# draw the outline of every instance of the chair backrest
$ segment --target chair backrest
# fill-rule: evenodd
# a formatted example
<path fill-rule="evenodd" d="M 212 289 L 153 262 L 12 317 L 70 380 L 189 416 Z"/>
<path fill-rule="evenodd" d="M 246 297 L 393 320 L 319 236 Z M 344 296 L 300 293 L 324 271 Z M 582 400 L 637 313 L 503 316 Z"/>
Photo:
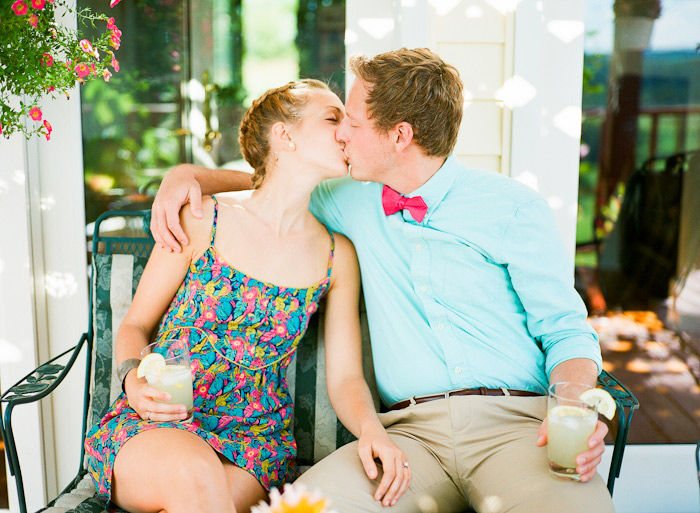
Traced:
<path fill-rule="evenodd" d="M 96 222 L 93 249 L 91 286 L 92 362 L 89 381 L 90 399 L 87 415 L 87 430 L 102 418 L 121 391 L 121 386 L 116 377 L 116 364 L 114 356 L 114 345 L 120 322 L 128 310 L 154 243 L 149 231 L 150 211 L 133 212 L 111 212 L 104 215 Z M 288 368 L 288 382 L 295 406 L 293 430 L 298 446 L 298 464 L 303 467 L 313 464 L 354 438 L 338 420 L 333 411 L 326 390 L 323 332 L 323 320 L 319 314 L 312 316 L 307 332 L 299 344 L 296 354 Z M 365 375 L 375 399 L 375 406 L 379 407 L 366 322 L 366 315 L 362 312 L 363 347 Z M 120 217 L 126 220 L 117 224 L 121 228 L 114 233 L 103 234 L 108 222 L 116 222 Z"/>

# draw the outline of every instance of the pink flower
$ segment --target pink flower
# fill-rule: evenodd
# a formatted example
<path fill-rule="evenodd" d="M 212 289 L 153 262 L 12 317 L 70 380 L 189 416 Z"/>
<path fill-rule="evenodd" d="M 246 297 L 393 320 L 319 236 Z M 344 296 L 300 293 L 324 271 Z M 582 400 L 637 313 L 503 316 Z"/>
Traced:
<path fill-rule="evenodd" d="M 110 17 L 107 22 L 107 29 L 111 29 L 109 30 L 116 28 L 115 22 L 115 18 L 114 17 Z"/>
<path fill-rule="evenodd" d="M 111 0 L 110 3 L 110 7 L 112 8 L 116 6 L 121 0 Z"/>
<path fill-rule="evenodd" d="M 22 1 L 24 0 L 16 0 L 12 5 L 12 9 L 16 15 L 20 16 L 26 14 L 28 10 L 28 6 Z"/>
<path fill-rule="evenodd" d="M 57 38 L 57 32 L 55 28 L 50 28 L 49 30 L 52 35 L 52 38 L 55 39 Z M 48 0 L 51 1 L 53 0 Z"/>
<path fill-rule="evenodd" d="M 112 74 L 108 69 L 104 69 L 103 72 L 103 78 L 105 82 L 109 82 L 112 76 Z"/>
<path fill-rule="evenodd" d="M 74 67 L 74 71 L 78 74 L 78 77 L 82 79 L 83 78 L 88 75 L 90 71 L 88 67 L 85 63 L 79 63 Z"/>
<path fill-rule="evenodd" d="M 120 42 L 121 44 L 120 38 L 113 33 L 110 37 L 110 45 L 117 51 L 120 47 Z"/>
<path fill-rule="evenodd" d="M 120 68 L 119 63 L 115 57 L 113 55 L 112 59 L 112 63 L 111 64 L 115 70 L 115 72 L 119 72 Z"/>
<path fill-rule="evenodd" d="M 44 120 L 44 127 L 46 128 L 46 132 L 45 134 L 47 141 L 50 140 L 50 136 L 52 131 L 52 128 L 50 124 L 47 120 Z"/>
<path fill-rule="evenodd" d="M 47 88 L 47 94 L 48 92 L 52 92 L 56 89 L 55 88 L 54 86 L 49 86 L 51 87 Z"/>
<path fill-rule="evenodd" d="M 116 24 L 112 30 L 113 34 L 117 36 L 119 38 L 121 38 L 122 34 L 123 34 L 121 30 L 116 27 Z"/>
<path fill-rule="evenodd" d="M 34 14 L 32 14 L 29 18 L 28 22 L 34 27 L 37 27 L 38 23 L 38 17 Z"/>
<path fill-rule="evenodd" d="M 80 48 L 86 53 L 91 53 L 93 52 L 93 48 L 91 44 L 87 39 L 82 39 L 79 43 Z"/>
<path fill-rule="evenodd" d="M 95 65 L 93 62 L 91 65 L 91 71 L 93 75 L 97 78 L 96 69 L 95 70 Z"/>
<path fill-rule="evenodd" d="M 37 121 L 41 121 L 42 117 L 42 112 L 39 108 L 35 107 L 34 107 L 29 111 L 29 115 L 33 120 Z"/>
<path fill-rule="evenodd" d="M 0 136 L 2 133 L 2 124 L 0 121 Z"/>
<path fill-rule="evenodd" d="M 40 10 L 44 9 L 45 5 L 45 0 L 31 0 L 32 7 L 35 9 Z"/>
<path fill-rule="evenodd" d="M 54 59 L 51 55 L 47 53 L 42 53 L 41 63 L 44 65 L 48 66 L 52 66 Z"/>

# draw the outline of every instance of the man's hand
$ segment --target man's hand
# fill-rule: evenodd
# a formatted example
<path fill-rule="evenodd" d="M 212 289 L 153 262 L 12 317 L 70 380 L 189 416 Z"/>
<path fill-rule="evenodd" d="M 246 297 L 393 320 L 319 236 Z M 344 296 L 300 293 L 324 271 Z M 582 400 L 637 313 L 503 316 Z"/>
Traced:
<path fill-rule="evenodd" d="M 588 440 L 587 444 L 589 448 L 586 452 L 579 454 L 576 458 L 577 465 L 576 470 L 580 475 L 581 482 L 585 482 L 593 478 L 597 471 L 597 466 L 600 464 L 605 447 L 604 440 L 609 428 L 601 421 L 597 421 L 596 429 Z M 541 447 L 547 444 L 547 419 L 545 418 L 538 432 L 538 436 L 536 444 Z"/>
<path fill-rule="evenodd" d="M 193 217 L 202 218 L 202 192 L 199 184 L 194 176 L 194 166 L 187 164 L 182 164 L 175 167 L 165 175 L 152 206 L 152 213 L 150 229 L 155 241 L 162 247 L 177 252 L 181 252 L 181 244 L 186 246 L 189 242 L 180 224 L 179 212 L 182 206 L 189 202 Z"/>
<path fill-rule="evenodd" d="M 383 476 L 373 498 L 382 502 L 382 506 L 393 506 L 408 488 L 412 478 L 411 469 L 404 464 L 409 462 L 404 452 L 393 442 L 385 430 L 380 426 L 376 429 L 368 429 L 362 433 L 359 440 L 358 453 L 366 473 L 370 479 L 377 479 L 378 471 L 375 459 L 379 459 L 383 469 Z"/>

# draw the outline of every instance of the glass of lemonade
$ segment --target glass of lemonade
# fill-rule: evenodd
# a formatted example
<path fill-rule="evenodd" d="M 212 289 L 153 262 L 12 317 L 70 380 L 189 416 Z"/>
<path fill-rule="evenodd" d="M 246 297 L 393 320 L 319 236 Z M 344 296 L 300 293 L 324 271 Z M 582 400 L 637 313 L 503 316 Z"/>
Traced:
<path fill-rule="evenodd" d="M 598 418 L 598 412 L 579 398 L 583 392 L 594 387 L 584 384 L 568 382 L 561 382 L 550 385 L 548 392 L 548 413 L 547 442 L 550 473 L 556 478 L 572 481 L 580 481 L 580 476 L 576 471 L 575 457 L 588 450 L 587 441 L 595 431 Z"/>
<path fill-rule="evenodd" d="M 172 397 L 170 401 L 155 401 L 173 404 L 184 404 L 187 409 L 188 418 L 181 422 L 191 422 L 193 418 L 193 387 L 189 353 L 189 345 L 186 338 L 177 339 L 169 338 L 149 344 L 141 352 L 142 359 L 151 353 L 159 353 L 165 361 L 165 366 L 153 366 L 152 372 L 146 372 L 145 376 L 150 386 L 167 393 Z"/>

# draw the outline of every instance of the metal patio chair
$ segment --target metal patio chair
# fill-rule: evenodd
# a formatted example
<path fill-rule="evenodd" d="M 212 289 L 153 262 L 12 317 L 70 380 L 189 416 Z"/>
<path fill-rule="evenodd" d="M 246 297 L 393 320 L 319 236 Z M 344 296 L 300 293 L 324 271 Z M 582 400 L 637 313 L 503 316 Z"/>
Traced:
<path fill-rule="evenodd" d="M 21 513 L 26 513 L 26 501 L 18 452 L 13 435 L 12 412 L 15 407 L 40 400 L 52 392 L 72 369 L 84 345 L 87 349 L 82 427 L 82 441 L 91 426 L 100 420 L 121 390 L 121 385 L 112 373 L 113 343 L 118 327 L 113 319 L 121 319 L 128 309 L 154 242 L 149 230 L 150 210 L 128 212 L 116 211 L 105 213 L 96 220 L 92 245 L 92 262 L 90 284 L 89 325 L 76 346 L 41 365 L 5 392 L 0 398 L 5 413 L 0 423 L 11 474 L 15 477 Z M 311 465 L 355 438 L 337 420 L 327 395 L 325 381 L 322 320 L 315 314 L 288 370 L 288 381 L 295 405 L 294 432 L 298 447 L 298 463 L 301 468 Z M 81 447 L 80 464 L 77 474 L 67 487 L 41 511 L 47 513 L 105 513 L 108 505 L 97 496 L 92 480 L 86 473 L 85 450 Z M 607 389 L 616 399 L 618 418 L 613 456 L 607 487 L 612 494 L 615 477 L 619 476 L 626 441 L 633 410 L 639 405 L 633 395 L 611 375 L 605 372 L 599 377 L 599 386 Z M 364 358 L 364 372 L 379 408 L 371 358 Z M 371 354 L 365 312 L 362 316 L 363 354 Z M 109 505 L 110 511 L 120 511 Z"/>

